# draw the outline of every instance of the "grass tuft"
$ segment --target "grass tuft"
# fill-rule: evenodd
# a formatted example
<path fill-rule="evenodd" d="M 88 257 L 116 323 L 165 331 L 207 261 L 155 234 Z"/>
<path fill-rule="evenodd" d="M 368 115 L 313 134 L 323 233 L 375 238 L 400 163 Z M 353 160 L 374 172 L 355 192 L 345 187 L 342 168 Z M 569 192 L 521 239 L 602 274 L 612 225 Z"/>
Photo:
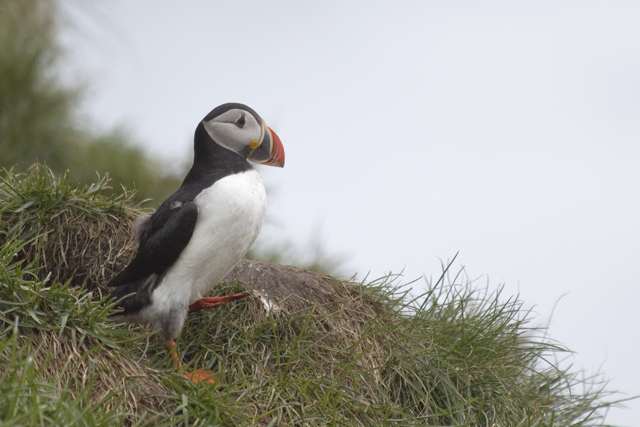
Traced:
<path fill-rule="evenodd" d="M 58 178 L 44 165 L 36 164 L 25 174 L 15 174 L 11 171 L 4 170 L 4 176 L 0 176 L 0 216 L 2 223 L 0 230 L 0 245 L 15 238 L 25 243 L 19 256 L 27 262 L 34 262 L 38 267 L 38 277 L 42 280 L 50 274 L 62 281 L 71 280 L 73 285 L 84 285 L 92 289 L 105 282 L 117 271 L 123 268 L 133 255 L 136 246 L 130 237 L 133 232 L 133 220 L 142 210 L 132 202 L 133 194 L 125 191 L 120 196 L 104 195 L 111 193 L 107 176 L 99 177 L 96 183 L 80 187 L 69 181 L 68 173 Z"/>

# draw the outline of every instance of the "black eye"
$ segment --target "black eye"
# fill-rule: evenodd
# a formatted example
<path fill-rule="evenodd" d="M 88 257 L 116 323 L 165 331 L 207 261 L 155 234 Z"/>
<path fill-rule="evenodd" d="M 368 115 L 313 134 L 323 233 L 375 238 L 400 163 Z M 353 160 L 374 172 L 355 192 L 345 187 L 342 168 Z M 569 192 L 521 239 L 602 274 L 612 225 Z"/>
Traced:
<path fill-rule="evenodd" d="M 245 118 L 244 113 L 235 123 L 238 127 L 243 128 L 246 123 L 246 122 Z"/>

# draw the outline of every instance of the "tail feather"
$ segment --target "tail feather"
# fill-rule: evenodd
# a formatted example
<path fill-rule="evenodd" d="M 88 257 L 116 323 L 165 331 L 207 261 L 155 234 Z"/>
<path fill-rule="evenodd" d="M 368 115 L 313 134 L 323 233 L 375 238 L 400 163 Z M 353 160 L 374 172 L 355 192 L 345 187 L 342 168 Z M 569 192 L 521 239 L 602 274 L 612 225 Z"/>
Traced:
<path fill-rule="evenodd" d="M 125 310 L 117 315 L 133 315 L 137 313 L 145 307 L 151 304 L 151 294 L 160 281 L 158 276 L 154 274 L 143 279 L 120 285 L 113 290 L 110 295 L 113 298 L 117 299 L 116 308 L 121 308 Z"/>

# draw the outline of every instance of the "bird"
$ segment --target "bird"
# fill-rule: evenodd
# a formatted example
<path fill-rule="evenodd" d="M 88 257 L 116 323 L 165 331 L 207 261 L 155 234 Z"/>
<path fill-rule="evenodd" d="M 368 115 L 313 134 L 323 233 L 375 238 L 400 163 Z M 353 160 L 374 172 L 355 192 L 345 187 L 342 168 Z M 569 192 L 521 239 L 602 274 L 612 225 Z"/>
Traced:
<path fill-rule="evenodd" d="M 245 255 L 259 234 L 266 209 L 266 195 L 264 186 L 257 172 L 249 162 L 284 168 L 285 157 L 283 145 L 278 136 L 252 108 L 240 103 L 226 103 L 215 108 L 200 121 L 194 133 L 194 158 L 192 166 L 178 190 L 166 199 L 153 214 L 140 216 L 136 221 L 137 251 L 131 262 L 108 282 L 107 286 L 115 288 L 110 294 L 120 311 L 114 315 L 114 319 L 134 323 L 152 324 L 158 329 L 175 366 L 188 378 L 197 383 L 201 381 L 214 382 L 212 372 L 203 370 L 185 373 L 177 353 L 176 342 L 189 312 L 217 306 L 248 296 L 248 292 L 219 297 L 205 297 L 233 268 Z"/>

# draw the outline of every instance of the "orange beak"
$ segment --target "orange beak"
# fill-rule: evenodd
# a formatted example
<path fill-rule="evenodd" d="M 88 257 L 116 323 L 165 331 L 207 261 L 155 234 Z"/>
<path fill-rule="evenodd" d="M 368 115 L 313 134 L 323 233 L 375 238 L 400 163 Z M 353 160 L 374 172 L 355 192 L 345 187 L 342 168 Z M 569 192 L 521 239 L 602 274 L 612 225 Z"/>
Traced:
<path fill-rule="evenodd" d="M 248 158 L 252 161 L 261 164 L 279 167 L 283 167 L 285 162 L 285 155 L 283 146 L 281 141 L 277 134 L 265 124 L 263 122 L 263 135 L 262 140 L 258 146 Z"/>

